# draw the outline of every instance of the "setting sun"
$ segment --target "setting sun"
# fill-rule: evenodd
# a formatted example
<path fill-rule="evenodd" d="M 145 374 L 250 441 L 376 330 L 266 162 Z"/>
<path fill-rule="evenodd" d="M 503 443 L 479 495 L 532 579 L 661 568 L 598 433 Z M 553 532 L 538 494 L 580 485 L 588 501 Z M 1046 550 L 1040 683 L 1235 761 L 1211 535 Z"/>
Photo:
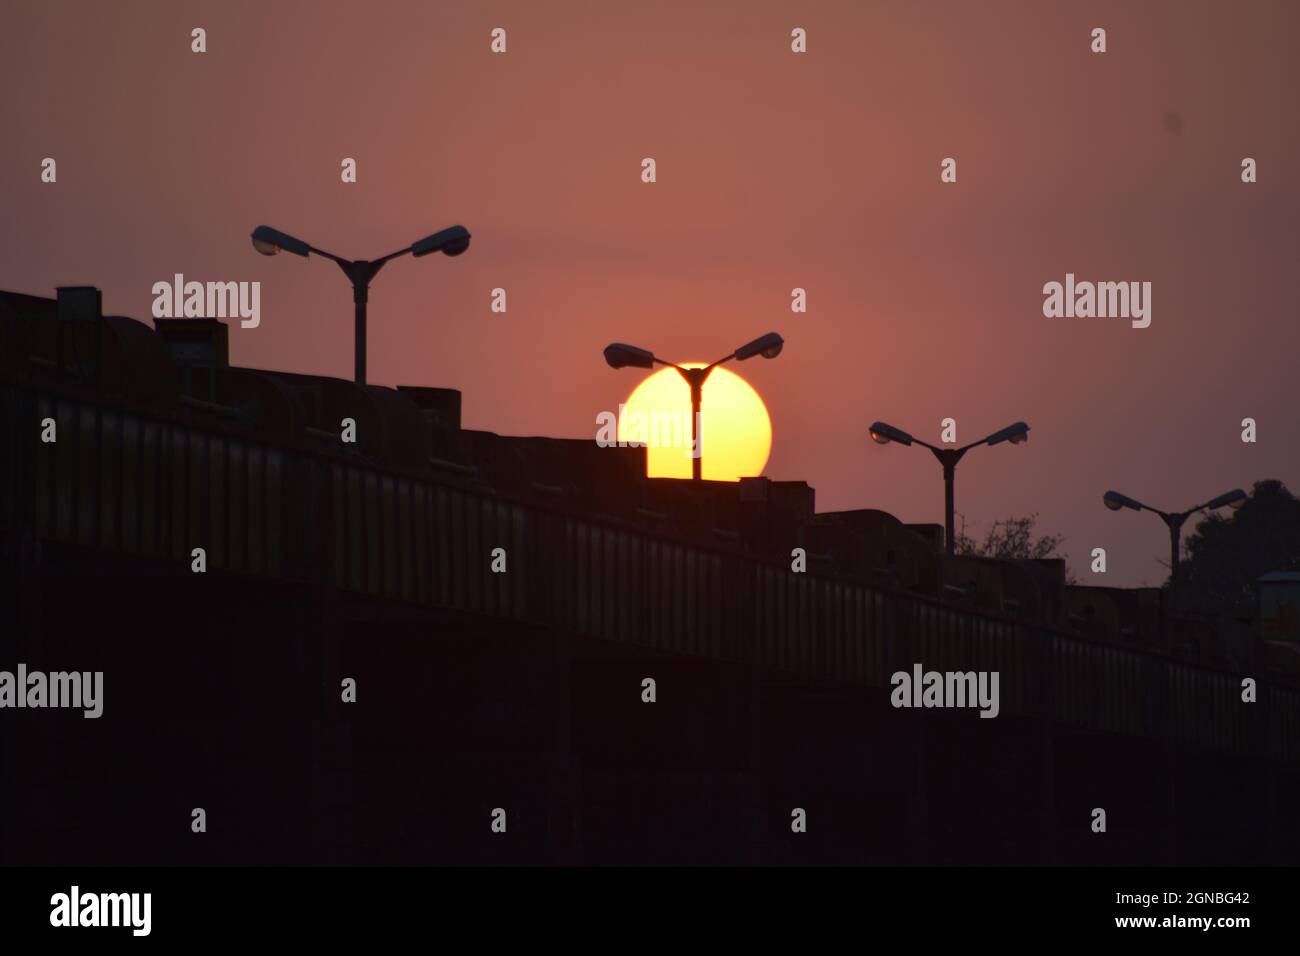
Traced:
<path fill-rule="evenodd" d="M 704 384 L 701 417 L 702 477 L 706 480 L 732 481 L 760 474 L 768 461 L 772 437 L 770 417 L 760 396 L 743 378 L 724 368 L 716 368 Z M 619 441 L 647 441 L 647 472 L 650 477 L 690 478 L 692 473 L 691 452 L 691 408 L 690 387 L 674 368 L 663 368 L 643 380 L 628 398 L 617 423 Z M 704 363 L 682 363 L 689 368 L 702 368 Z"/>

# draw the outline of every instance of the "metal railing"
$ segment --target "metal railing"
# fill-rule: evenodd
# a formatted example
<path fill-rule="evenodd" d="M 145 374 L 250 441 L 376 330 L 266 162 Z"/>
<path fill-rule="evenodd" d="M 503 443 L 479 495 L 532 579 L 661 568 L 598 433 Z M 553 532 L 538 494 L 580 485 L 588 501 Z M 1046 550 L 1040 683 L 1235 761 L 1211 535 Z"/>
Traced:
<path fill-rule="evenodd" d="M 950 606 L 939 600 L 833 575 L 790 572 L 788 565 L 743 552 L 735 542 L 688 543 L 617 518 L 583 513 L 558 501 L 521 501 L 474 485 L 470 473 L 440 468 L 419 476 L 311 444 L 272 443 L 234 422 L 201 420 L 28 386 L 2 385 L 8 449 L 0 466 L 0 527 L 51 541 L 188 565 L 193 547 L 204 547 L 210 570 L 324 584 L 356 594 L 563 628 L 596 638 L 628 642 L 679 654 L 748 662 L 829 682 L 886 688 L 891 673 L 921 661 L 930 670 L 1000 670 L 1003 712 L 1107 733 L 1156 737 L 1195 747 L 1288 760 L 1300 759 L 1300 692 L 1284 683 L 1261 681 L 1259 704 L 1240 703 L 1240 675 L 1149 649 Z M 506 549 L 508 573 L 491 572 L 493 548 Z M 54 420 L 58 441 L 42 443 L 40 422 Z"/>

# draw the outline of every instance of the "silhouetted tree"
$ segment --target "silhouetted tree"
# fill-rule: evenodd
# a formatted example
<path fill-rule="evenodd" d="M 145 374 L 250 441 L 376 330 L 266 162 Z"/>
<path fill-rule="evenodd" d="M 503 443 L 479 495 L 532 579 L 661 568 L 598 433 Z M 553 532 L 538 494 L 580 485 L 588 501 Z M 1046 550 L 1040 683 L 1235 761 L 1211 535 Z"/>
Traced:
<path fill-rule="evenodd" d="M 1251 494 L 1243 506 L 1228 517 L 1215 512 L 1203 518 L 1185 542 L 1185 554 L 1180 572 L 1187 605 L 1198 610 L 1253 616 L 1255 603 L 1254 582 L 1258 577 L 1272 571 L 1300 571 L 1300 502 L 1279 480 L 1264 480 L 1255 483 Z"/>
<path fill-rule="evenodd" d="M 1012 517 L 994 521 L 981 542 L 966 535 L 964 522 L 957 536 L 956 549 L 959 554 L 973 556 L 1006 559 L 1030 559 L 1065 558 L 1064 554 L 1059 552 L 1065 537 L 1059 534 L 1034 535 L 1038 517 L 1035 512 L 1026 516 Z M 1072 573 L 1067 572 L 1067 580 L 1074 581 Z"/>

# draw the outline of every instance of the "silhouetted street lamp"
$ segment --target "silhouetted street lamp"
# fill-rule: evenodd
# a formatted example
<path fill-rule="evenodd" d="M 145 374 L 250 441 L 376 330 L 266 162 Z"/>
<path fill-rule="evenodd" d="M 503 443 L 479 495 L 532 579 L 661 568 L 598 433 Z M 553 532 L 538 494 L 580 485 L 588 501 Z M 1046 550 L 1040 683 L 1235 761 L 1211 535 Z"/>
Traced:
<path fill-rule="evenodd" d="M 945 520 L 946 554 L 955 554 L 954 505 L 954 482 L 956 465 L 971 448 L 981 445 L 995 445 L 1008 440 L 1013 444 L 1019 444 L 1028 440 L 1029 426 L 1023 422 L 1017 422 L 981 440 L 959 448 L 949 449 L 940 448 L 916 438 L 908 433 L 886 423 L 877 421 L 872 424 L 869 429 L 872 440 L 881 445 L 895 442 L 909 446 L 915 443 L 929 449 L 943 466 L 945 486 Z"/>
<path fill-rule="evenodd" d="M 304 257 L 314 253 L 334 261 L 351 281 L 354 291 L 355 315 L 355 380 L 358 385 L 366 385 L 366 315 L 369 283 L 388 261 L 408 253 L 417 257 L 440 251 L 449 256 L 458 256 L 468 249 L 471 235 L 463 226 L 456 225 L 433 234 L 407 247 L 375 260 L 347 260 L 311 246 L 307 243 L 267 226 L 263 225 L 256 228 L 251 236 L 254 247 L 261 254 L 271 256 L 283 251 Z"/>
<path fill-rule="evenodd" d="M 744 361 L 757 355 L 770 359 L 777 357 L 783 348 L 783 339 L 778 333 L 767 333 L 703 368 L 688 368 L 659 359 L 650 351 L 620 343 L 610 344 L 604 351 L 605 360 L 614 369 L 629 367 L 650 369 L 656 363 L 675 368 L 687 382 L 691 390 L 692 412 L 692 478 L 699 481 L 702 476 L 702 450 L 699 444 L 699 424 L 704 384 L 714 369 L 731 360 Z"/>
<path fill-rule="evenodd" d="M 1241 489 L 1235 489 L 1218 496 L 1203 504 L 1180 512 L 1167 513 L 1147 506 L 1133 499 L 1112 490 L 1105 493 L 1103 501 L 1107 508 L 1113 511 L 1118 511 L 1124 508 L 1150 511 L 1160 516 L 1170 531 L 1171 562 L 1171 587 L 1177 584 L 1177 577 L 1180 563 L 1181 541 L 1181 529 L 1186 519 L 1191 515 L 1203 510 L 1215 510 L 1226 506 L 1236 510 L 1244 504 L 1249 496 Z"/>

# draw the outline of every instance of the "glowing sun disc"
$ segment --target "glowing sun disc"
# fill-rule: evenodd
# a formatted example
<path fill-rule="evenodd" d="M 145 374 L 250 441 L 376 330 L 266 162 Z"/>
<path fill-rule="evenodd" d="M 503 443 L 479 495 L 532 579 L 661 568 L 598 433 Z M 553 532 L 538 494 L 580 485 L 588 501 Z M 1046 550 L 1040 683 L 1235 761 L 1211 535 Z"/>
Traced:
<path fill-rule="evenodd" d="M 772 440 L 771 419 L 758 393 L 742 377 L 722 367 L 713 370 L 703 389 L 701 417 L 702 477 L 707 480 L 732 481 L 760 474 L 768 461 Z M 625 402 L 618 420 L 619 441 L 647 441 L 647 472 L 650 477 L 687 478 L 692 477 L 690 387 L 675 369 L 663 368 L 643 380 Z M 681 363 L 688 368 L 700 368 L 704 363 Z"/>

